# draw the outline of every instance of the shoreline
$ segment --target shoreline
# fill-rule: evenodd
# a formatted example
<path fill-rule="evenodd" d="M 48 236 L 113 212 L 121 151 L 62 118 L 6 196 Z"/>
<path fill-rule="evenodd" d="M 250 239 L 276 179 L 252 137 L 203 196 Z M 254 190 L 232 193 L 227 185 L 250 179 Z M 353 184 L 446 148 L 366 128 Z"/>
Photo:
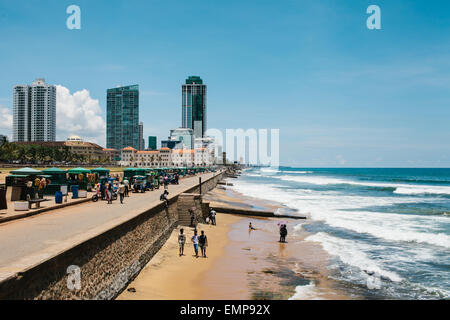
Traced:
<path fill-rule="evenodd" d="M 319 244 L 304 241 L 310 234 L 300 226 L 309 222 L 306 220 L 298 220 L 286 218 L 243 217 L 243 221 L 233 224 L 229 233 L 230 241 L 225 254 L 217 264 L 225 267 L 228 260 L 239 259 L 239 272 L 247 275 L 247 281 L 251 290 L 251 295 L 247 299 L 320 299 L 345 300 L 350 298 L 347 294 L 336 288 L 334 283 L 329 278 L 327 267 L 330 257 Z M 209 193 L 208 199 L 212 202 L 216 202 L 225 205 L 227 201 L 242 203 L 246 208 L 255 208 L 275 211 L 284 207 L 274 202 L 249 197 L 230 189 L 216 188 Z M 286 220 L 288 227 L 287 243 L 278 243 L 279 233 L 277 222 Z M 223 267 L 221 271 L 210 271 L 212 276 L 219 277 L 221 273 L 228 271 Z M 250 221 L 258 230 L 249 232 L 247 226 Z"/>
<path fill-rule="evenodd" d="M 175 229 L 167 242 L 137 276 L 117 298 L 119 300 L 131 299 L 136 300 L 147 299 L 166 300 L 203 300 L 278 299 L 282 300 L 295 299 L 349 299 L 350 297 L 336 289 L 328 277 L 327 265 L 329 257 L 318 244 L 303 241 L 309 234 L 297 226 L 305 221 L 281 219 L 288 222 L 288 243 L 283 244 L 278 242 L 278 218 L 249 217 L 217 213 L 217 226 L 199 224 L 197 230 L 205 230 L 208 240 L 207 259 L 192 257 L 193 252 L 192 245 L 189 240 L 193 233 L 193 229 L 184 227 L 187 238 L 184 257 L 179 257 L 177 238 L 179 227 Z M 245 208 L 259 207 L 274 210 L 281 208 L 276 203 L 250 198 L 229 189 L 216 188 L 204 196 L 207 201 L 235 207 L 239 205 Z M 249 220 L 258 229 L 250 232 L 248 228 Z"/>

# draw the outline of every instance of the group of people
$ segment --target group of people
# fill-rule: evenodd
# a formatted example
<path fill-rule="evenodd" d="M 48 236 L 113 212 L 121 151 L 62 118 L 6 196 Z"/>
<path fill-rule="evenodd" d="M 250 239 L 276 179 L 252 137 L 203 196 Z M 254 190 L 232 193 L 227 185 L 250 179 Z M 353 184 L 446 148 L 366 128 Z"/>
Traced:
<path fill-rule="evenodd" d="M 207 236 L 206 236 L 204 231 L 202 229 L 200 237 L 198 234 L 197 229 L 194 229 L 194 234 L 191 238 L 193 245 L 195 256 L 197 259 L 199 256 L 199 249 L 200 247 L 202 257 L 207 259 L 206 253 L 206 249 L 208 245 L 208 241 Z M 179 250 L 179 256 L 183 256 L 184 254 L 184 249 L 186 241 L 186 235 L 184 234 L 184 230 L 182 227 L 178 236 Z"/>
<path fill-rule="evenodd" d="M 284 223 L 279 225 L 280 240 L 278 241 L 281 243 L 286 243 L 286 237 L 288 233 L 286 223 L 285 225 Z M 249 233 L 254 230 L 257 230 L 252 224 L 250 221 L 248 228 L 249 228 Z"/>
<path fill-rule="evenodd" d="M 104 183 L 100 182 L 96 185 L 96 189 L 97 193 L 101 198 L 103 200 L 108 200 L 107 204 L 112 204 L 112 201 L 117 194 L 120 199 L 120 203 L 123 204 L 124 198 L 129 196 L 129 182 L 127 179 L 123 179 L 120 183 L 118 180 Z"/>

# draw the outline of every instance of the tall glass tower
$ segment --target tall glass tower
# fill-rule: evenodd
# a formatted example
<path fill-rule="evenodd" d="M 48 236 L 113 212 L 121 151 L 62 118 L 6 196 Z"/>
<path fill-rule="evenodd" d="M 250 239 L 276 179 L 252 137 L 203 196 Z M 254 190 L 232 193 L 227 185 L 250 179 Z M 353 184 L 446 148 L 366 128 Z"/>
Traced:
<path fill-rule="evenodd" d="M 139 86 L 136 85 L 120 87 L 107 90 L 107 129 L 106 136 L 107 148 L 113 148 L 118 150 L 130 146 L 139 150 L 140 143 L 139 138 Z"/>
<path fill-rule="evenodd" d="M 182 128 L 188 128 L 193 130 L 194 138 L 203 138 L 207 129 L 206 112 L 206 86 L 200 77 L 196 76 L 189 76 L 185 84 L 182 85 Z"/>

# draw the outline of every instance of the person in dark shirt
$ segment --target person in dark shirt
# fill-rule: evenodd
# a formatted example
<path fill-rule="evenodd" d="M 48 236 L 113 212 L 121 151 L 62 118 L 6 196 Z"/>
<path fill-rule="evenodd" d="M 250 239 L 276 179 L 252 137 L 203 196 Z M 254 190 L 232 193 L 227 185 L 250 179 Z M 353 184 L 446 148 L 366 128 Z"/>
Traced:
<path fill-rule="evenodd" d="M 206 258 L 206 248 L 208 245 L 207 236 L 205 235 L 203 229 L 199 238 L 199 245 L 201 250 L 202 256 L 202 257 Z"/>
<path fill-rule="evenodd" d="M 287 233 L 287 228 L 285 224 L 283 224 L 280 229 L 280 242 L 284 243 L 286 242 L 285 238 L 286 238 L 288 231 Z"/>

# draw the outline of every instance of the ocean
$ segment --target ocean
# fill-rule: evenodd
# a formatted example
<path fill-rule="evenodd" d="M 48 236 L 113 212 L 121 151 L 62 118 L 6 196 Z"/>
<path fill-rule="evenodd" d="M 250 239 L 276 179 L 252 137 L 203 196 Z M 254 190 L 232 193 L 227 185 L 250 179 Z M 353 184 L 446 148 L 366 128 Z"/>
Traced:
<path fill-rule="evenodd" d="M 330 256 L 329 277 L 340 290 L 344 290 L 350 296 L 361 296 L 370 299 L 449 299 L 450 295 L 450 169 L 413 169 L 381 168 L 361 169 L 339 168 L 325 169 L 280 167 L 280 169 L 262 168 L 247 169 L 239 179 L 233 180 L 233 189 L 247 196 L 277 202 L 284 205 L 279 214 L 298 215 L 309 215 L 307 222 L 293 227 L 294 232 L 306 231 L 311 234 L 305 240 L 319 243 Z M 313 284 L 297 287 L 297 294 L 293 298 L 313 297 Z"/>

